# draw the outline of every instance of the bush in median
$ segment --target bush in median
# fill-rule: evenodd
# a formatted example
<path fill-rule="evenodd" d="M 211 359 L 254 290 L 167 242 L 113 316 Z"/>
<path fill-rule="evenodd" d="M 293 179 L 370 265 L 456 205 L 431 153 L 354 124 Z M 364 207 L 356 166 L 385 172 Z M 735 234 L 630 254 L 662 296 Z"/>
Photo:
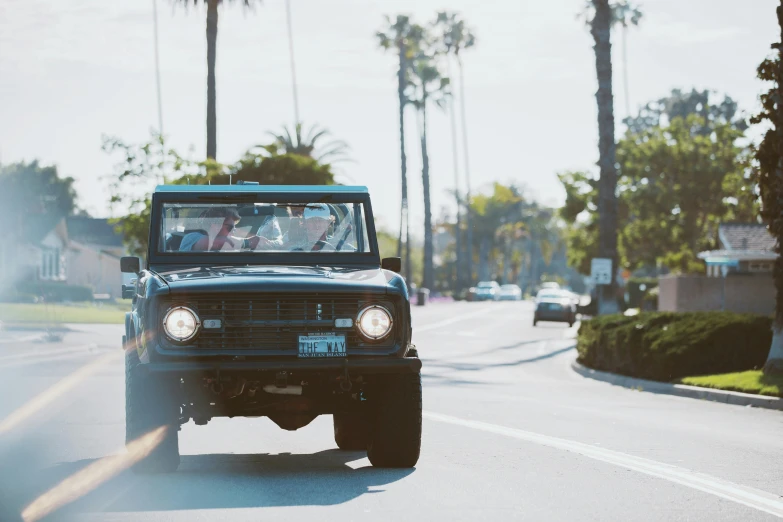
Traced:
<path fill-rule="evenodd" d="M 688 376 L 725 373 L 748 370 L 763 367 L 771 342 L 771 317 L 725 312 L 693 312 L 689 313 L 651 312 L 631 317 L 616 315 L 598 317 L 582 323 L 578 333 L 577 349 L 579 362 L 591 368 L 652 380 L 667 381 Z"/>

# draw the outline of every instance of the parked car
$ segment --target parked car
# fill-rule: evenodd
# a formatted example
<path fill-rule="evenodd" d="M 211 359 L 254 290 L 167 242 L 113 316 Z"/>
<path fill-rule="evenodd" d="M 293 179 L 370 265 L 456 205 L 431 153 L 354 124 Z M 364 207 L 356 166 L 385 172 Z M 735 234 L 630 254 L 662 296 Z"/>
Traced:
<path fill-rule="evenodd" d="M 541 285 L 541 290 L 548 289 L 561 289 L 560 285 L 556 282 L 546 282 Z"/>
<path fill-rule="evenodd" d="M 505 300 L 518 301 L 522 299 L 522 293 L 521 289 L 518 285 L 514 284 L 505 284 L 500 287 L 499 296 L 499 300 Z"/>
<path fill-rule="evenodd" d="M 152 195 L 149 247 L 143 267 L 137 257 L 121 258 L 122 272 L 137 274 L 137 282 L 122 289 L 133 304 L 125 323 L 126 444 L 154 431 L 161 441 L 132 468 L 138 472 L 172 472 L 180 465 L 178 434 L 181 423 L 205 424 L 215 417 L 267 417 L 284 430 L 297 430 L 321 415 L 333 415 L 335 444 L 342 450 L 365 451 L 372 465 L 383 467 L 413 467 L 420 456 L 422 418 L 421 362 L 413 344 L 410 305 L 398 258 L 380 259 L 369 193 L 365 187 L 329 186 L 159 186 Z"/>
<path fill-rule="evenodd" d="M 557 289 L 542 289 L 537 295 L 535 301 L 536 308 L 534 313 L 533 326 L 536 326 L 539 321 L 567 322 L 571 327 L 576 321 L 576 315 L 578 301 L 571 292 Z"/>
<path fill-rule="evenodd" d="M 500 297 L 500 285 L 494 281 L 482 281 L 484 282 L 479 282 L 477 286 L 474 301 L 485 301 L 489 300 L 494 301 L 498 301 Z"/>

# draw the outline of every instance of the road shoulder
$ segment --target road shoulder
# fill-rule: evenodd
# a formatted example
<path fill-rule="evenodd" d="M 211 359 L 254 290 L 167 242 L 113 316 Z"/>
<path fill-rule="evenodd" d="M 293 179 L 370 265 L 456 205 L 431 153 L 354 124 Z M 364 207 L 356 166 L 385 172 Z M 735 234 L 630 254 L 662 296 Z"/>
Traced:
<path fill-rule="evenodd" d="M 599 371 L 586 367 L 575 360 L 570 363 L 573 370 L 584 377 L 635 390 L 711 401 L 741 406 L 748 406 L 783 411 L 783 399 L 751 394 L 661 382 L 634 378 L 608 372 Z"/>

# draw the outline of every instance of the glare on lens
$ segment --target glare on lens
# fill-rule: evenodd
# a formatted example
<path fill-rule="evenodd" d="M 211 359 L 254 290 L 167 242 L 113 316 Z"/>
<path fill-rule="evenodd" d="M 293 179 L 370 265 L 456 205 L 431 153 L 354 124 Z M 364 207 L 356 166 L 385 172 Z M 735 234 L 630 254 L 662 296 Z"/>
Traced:
<path fill-rule="evenodd" d="M 380 308 L 371 308 L 363 313 L 360 320 L 360 327 L 362 331 L 366 336 L 374 339 L 378 339 L 388 334 L 391 328 L 391 319 L 388 313 L 384 310 Z"/>
<path fill-rule="evenodd" d="M 183 308 L 171 310 L 166 318 L 164 326 L 169 336 L 176 340 L 187 340 L 195 334 L 197 327 L 197 319 L 191 311 Z"/>

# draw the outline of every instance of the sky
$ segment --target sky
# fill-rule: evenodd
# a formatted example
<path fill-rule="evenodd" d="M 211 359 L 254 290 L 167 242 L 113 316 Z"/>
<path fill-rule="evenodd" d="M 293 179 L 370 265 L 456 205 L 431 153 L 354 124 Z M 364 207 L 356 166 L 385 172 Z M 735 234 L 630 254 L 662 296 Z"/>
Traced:
<path fill-rule="evenodd" d="M 368 186 L 379 225 L 394 230 L 399 224 L 400 179 L 396 58 L 377 49 L 375 32 L 383 26 L 383 15 L 409 14 L 424 24 L 444 9 L 460 12 L 477 35 L 477 45 L 464 53 L 466 113 L 471 184 L 475 191 L 489 191 L 493 182 L 514 183 L 545 205 L 560 205 L 565 198 L 556 173 L 568 170 L 594 170 L 597 158 L 596 83 L 592 38 L 577 16 L 585 0 L 291 0 L 301 119 L 305 125 L 320 124 L 351 146 L 351 162 L 337 166 L 340 182 Z M 117 136 L 128 142 L 144 142 L 158 126 L 153 39 L 153 0 L 0 0 L 0 163 L 36 160 L 57 166 L 61 175 L 75 177 L 80 206 L 95 216 L 108 216 L 108 180 L 118 159 L 101 151 L 102 135 Z M 749 115 L 758 108 L 758 95 L 767 87 L 755 78 L 755 67 L 771 53 L 770 44 L 779 40 L 774 0 L 643 0 L 644 20 L 626 36 L 631 111 L 676 89 L 712 89 L 732 96 Z M 217 58 L 218 161 L 231 164 L 250 147 L 270 140 L 267 133 L 292 124 L 294 119 L 284 0 L 266 0 L 248 11 L 237 2 L 220 7 Z M 199 160 L 206 155 L 206 8 L 167 0 L 157 0 L 164 133 L 172 147 Z M 449 112 L 431 109 L 429 137 L 433 215 L 452 208 L 455 179 Z M 414 114 L 409 112 L 406 141 L 413 228 L 423 223 L 421 158 Z M 618 122 L 626 115 L 620 31 L 613 31 L 615 114 Z M 457 167 L 461 190 L 465 189 L 465 151 L 459 146 Z"/>

